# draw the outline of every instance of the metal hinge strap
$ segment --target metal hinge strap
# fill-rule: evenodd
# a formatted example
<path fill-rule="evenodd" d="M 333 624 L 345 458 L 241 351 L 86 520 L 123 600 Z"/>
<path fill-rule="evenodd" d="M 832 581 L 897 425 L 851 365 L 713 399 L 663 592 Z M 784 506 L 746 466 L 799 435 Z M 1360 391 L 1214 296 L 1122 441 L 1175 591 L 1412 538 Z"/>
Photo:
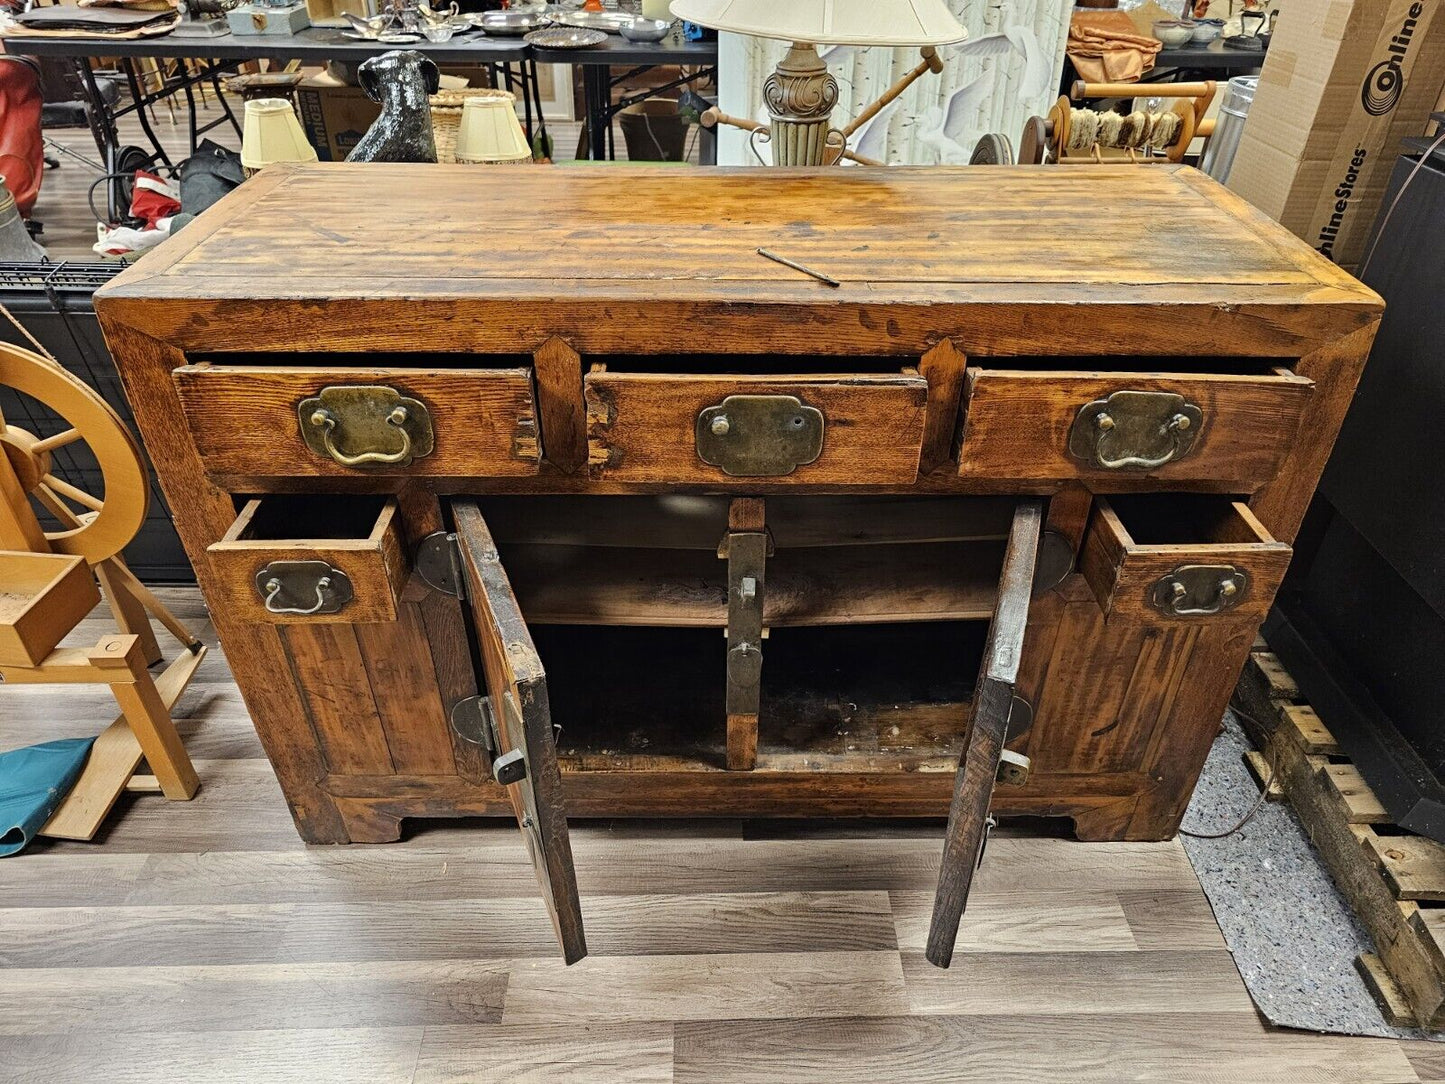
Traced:
<path fill-rule="evenodd" d="M 461 599 L 465 598 L 464 577 L 459 543 L 455 532 L 437 531 L 425 537 L 418 546 L 414 567 L 423 580 L 434 590 Z"/>

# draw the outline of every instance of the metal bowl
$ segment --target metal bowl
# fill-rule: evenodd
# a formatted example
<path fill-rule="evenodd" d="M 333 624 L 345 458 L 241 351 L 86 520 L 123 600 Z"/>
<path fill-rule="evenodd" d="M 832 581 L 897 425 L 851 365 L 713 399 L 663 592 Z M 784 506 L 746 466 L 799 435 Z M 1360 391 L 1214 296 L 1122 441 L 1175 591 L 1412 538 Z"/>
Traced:
<path fill-rule="evenodd" d="M 608 33 L 620 33 L 623 27 L 637 21 L 635 16 L 620 12 L 561 11 L 552 13 L 552 18 L 555 23 L 568 27 L 598 30 Z"/>
<path fill-rule="evenodd" d="M 672 20 L 656 20 L 637 17 L 620 27 L 619 32 L 623 38 L 633 42 L 656 42 L 664 39 L 673 25 Z"/>
<path fill-rule="evenodd" d="M 471 15 L 471 22 L 489 35 L 502 36 L 521 36 L 550 24 L 550 18 L 538 11 L 490 11 Z"/>

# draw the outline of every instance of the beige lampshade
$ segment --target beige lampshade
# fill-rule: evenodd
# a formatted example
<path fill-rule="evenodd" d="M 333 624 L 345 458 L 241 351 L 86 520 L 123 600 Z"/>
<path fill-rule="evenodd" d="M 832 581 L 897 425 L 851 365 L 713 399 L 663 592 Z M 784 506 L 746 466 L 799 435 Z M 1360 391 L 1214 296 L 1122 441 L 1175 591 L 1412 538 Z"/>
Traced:
<path fill-rule="evenodd" d="M 531 152 L 510 97 L 468 97 L 464 103 L 456 140 L 455 154 L 457 162 L 474 164 L 520 162 L 531 159 Z"/>
<path fill-rule="evenodd" d="M 290 102 L 282 99 L 262 98 L 245 102 L 241 156 L 242 166 L 248 170 L 256 170 L 275 162 L 289 161 L 300 162 L 314 162 L 318 160 L 317 152 L 307 141 Z"/>
<path fill-rule="evenodd" d="M 966 39 L 967 33 L 942 0 L 672 0 L 672 15 L 713 29 L 760 37 L 818 44 L 844 44 L 906 47 L 957 43 Z"/>

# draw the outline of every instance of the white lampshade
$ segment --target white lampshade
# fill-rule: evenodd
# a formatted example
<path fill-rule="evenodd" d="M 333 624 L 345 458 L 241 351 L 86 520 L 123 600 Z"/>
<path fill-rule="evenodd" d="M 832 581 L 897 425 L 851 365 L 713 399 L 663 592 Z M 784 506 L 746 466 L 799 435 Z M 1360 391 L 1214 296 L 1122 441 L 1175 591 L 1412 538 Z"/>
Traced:
<path fill-rule="evenodd" d="M 510 97 L 468 97 L 464 103 L 456 140 L 455 156 L 458 162 L 477 164 L 519 162 L 531 159 L 531 152 Z"/>
<path fill-rule="evenodd" d="M 300 162 L 314 162 L 318 160 L 317 152 L 307 141 L 290 102 L 283 99 L 263 98 L 250 100 L 245 103 L 241 159 L 243 167 L 249 170 L 256 170 L 275 162 L 289 161 Z"/>
<path fill-rule="evenodd" d="M 752 36 L 818 44 L 842 44 L 902 47 L 951 44 L 966 40 L 967 32 L 941 0 L 672 0 L 671 9 L 673 16 L 708 27 Z"/>

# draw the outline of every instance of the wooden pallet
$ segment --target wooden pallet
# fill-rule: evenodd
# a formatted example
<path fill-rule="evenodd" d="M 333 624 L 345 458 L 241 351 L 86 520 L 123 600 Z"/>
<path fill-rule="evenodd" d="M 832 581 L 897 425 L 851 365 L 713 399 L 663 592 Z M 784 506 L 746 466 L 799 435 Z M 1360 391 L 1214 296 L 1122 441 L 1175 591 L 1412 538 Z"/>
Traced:
<path fill-rule="evenodd" d="M 1362 954 L 1355 963 L 1391 1025 L 1445 1028 L 1445 845 L 1397 828 L 1370 788 L 1300 692 L 1295 682 L 1262 640 L 1257 642 L 1239 682 L 1239 702 L 1254 718 L 1241 721 L 1260 751 L 1245 757 L 1260 784 L 1272 777 L 1270 798 L 1288 798 L 1346 900 L 1375 943 L 1377 952 Z"/>

